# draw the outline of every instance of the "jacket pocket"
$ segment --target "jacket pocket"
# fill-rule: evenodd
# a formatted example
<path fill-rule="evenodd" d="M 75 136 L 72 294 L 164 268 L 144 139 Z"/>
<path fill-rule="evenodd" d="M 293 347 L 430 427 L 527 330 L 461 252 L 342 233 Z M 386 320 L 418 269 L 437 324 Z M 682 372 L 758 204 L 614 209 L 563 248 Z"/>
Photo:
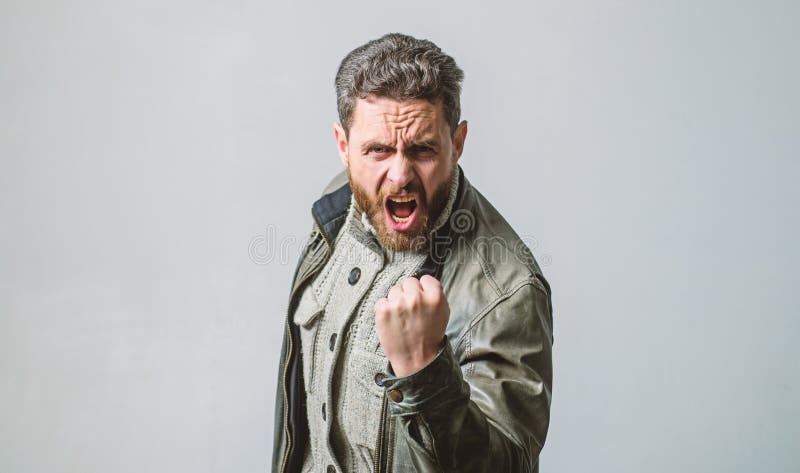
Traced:
<path fill-rule="evenodd" d="M 294 322 L 298 327 L 300 335 L 300 351 L 302 358 L 304 383 L 306 392 L 311 393 L 314 389 L 314 382 L 315 362 L 318 353 L 317 346 L 320 321 L 324 312 L 324 308 L 319 305 L 311 288 L 306 288 L 303 292 L 294 316 Z"/>
<path fill-rule="evenodd" d="M 383 404 L 384 388 L 376 383 L 376 375 L 385 373 L 388 362 L 386 357 L 380 354 L 354 347 L 351 353 L 350 370 L 347 381 L 347 392 L 345 402 L 345 428 L 352 433 L 354 443 L 359 447 L 359 454 L 364 457 L 373 456 L 377 438 Z"/>

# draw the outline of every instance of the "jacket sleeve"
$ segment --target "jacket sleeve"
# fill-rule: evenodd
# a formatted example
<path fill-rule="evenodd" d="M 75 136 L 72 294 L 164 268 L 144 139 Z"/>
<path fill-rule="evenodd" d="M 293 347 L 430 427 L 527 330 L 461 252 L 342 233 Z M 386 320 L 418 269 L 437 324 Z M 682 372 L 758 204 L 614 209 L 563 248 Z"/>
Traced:
<path fill-rule="evenodd" d="M 474 321 L 456 345 L 456 352 L 448 342 L 427 366 L 408 376 L 400 378 L 389 376 L 383 383 L 388 392 L 390 412 L 393 417 L 399 417 L 398 442 L 406 441 L 418 471 L 473 472 L 533 472 L 538 470 L 538 457 L 547 435 L 552 383 L 552 312 L 549 288 L 536 281 L 531 281 L 499 299 L 494 307 Z"/>

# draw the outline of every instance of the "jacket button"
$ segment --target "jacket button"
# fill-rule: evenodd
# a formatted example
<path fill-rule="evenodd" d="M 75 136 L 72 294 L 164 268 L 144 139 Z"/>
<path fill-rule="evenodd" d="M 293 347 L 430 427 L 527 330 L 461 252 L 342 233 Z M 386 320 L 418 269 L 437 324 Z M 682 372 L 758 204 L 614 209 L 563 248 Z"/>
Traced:
<path fill-rule="evenodd" d="M 329 343 L 329 349 L 330 351 L 334 351 L 335 346 L 337 338 L 337 334 L 335 333 L 334 333 L 330 336 Z"/>
<path fill-rule="evenodd" d="M 382 387 L 385 377 L 386 377 L 384 373 L 379 372 L 375 374 L 374 379 L 374 380 L 377 385 Z"/>
<path fill-rule="evenodd" d="M 392 401 L 396 403 L 398 403 L 402 401 L 403 397 L 402 393 L 399 390 L 393 389 L 389 391 L 389 396 Z"/>
<path fill-rule="evenodd" d="M 354 267 L 350 272 L 348 276 L 348 283 L 351 285 L 355 285 L 359 279 L 361 274 L 361 272 L 360 268 L 356 267 Z"/>
<path fill-rule="evenodd" d="M 325 403 L 323 403 L 321 413 L 322 411 L 322 418 L 324 422 L 326 419 L 326 407 Z"/>
<path fill-rule="evenodd" d="M 336 473 L 336 471 L 333 465 L 328 465 L 327 468 L 327 473 Z"/>

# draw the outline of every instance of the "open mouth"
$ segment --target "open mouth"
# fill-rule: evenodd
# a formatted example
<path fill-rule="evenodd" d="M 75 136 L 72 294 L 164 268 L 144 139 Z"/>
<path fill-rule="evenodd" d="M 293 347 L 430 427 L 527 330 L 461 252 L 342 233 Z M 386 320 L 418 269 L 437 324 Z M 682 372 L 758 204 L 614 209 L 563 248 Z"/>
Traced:
<path fill-rule="evenodd" d="M 391 221 L 390 224 L 396 230 L 405 230 L 411 226 L 416 216 L 416 210 L 418 206 L 416 197 L 408 195 L 387 197 L 385 204 L 386 211 Z"/>

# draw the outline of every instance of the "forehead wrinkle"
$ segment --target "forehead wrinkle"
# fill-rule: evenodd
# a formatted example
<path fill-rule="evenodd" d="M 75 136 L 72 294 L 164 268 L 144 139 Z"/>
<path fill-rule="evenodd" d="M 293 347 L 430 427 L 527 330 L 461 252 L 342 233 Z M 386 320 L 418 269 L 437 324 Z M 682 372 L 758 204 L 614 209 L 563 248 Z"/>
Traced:
<path fill-rule="evenodd" d="M 395 121 L 388 123 L 389 127 L 394 131 L 397 141 L 402 141 L 409 144 L 422 139 L 430 138 L 434 127 L 434 122 L 428 119 L 432 114 L 421 111 L 415 111 L 404 116 L 398 116 Z"/>
<path fill-rule="evenodd" d="M 437 114 L 435 108 L 429 108 L 428 103 L 395 103 L 388 107 L 378 105 L 375 101 L 365 100 L 361 109 L 362 116 L 372 131 L 370 134 L 373 141 L 380 141 L 395 147 L 405 142 L 412 142 L 422 137 L 431 138 L 437 134 L 436 123 Z"/>

